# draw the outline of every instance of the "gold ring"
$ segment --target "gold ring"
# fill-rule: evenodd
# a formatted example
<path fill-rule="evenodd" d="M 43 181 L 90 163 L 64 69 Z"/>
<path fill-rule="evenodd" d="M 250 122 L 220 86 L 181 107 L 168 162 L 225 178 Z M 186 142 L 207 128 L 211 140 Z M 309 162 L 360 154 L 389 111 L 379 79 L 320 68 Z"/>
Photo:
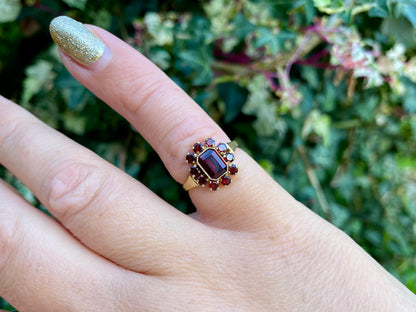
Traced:
<path fill-rule="evenodd" d="M 215 140 L 212 138 L 207 138 L 203 144 L 198 142 L 193 145 L 193 152 L 186 154 L 186 162 L 192 165 L 189 169 L 190 174 L 183 186 L 186 191 L 198 186 L 208 186 L 211 191 L 219 190 L 221 184 L 223 186 L 228 186 L 232 181 L 230 176 L 238 173 L 238 165 L 232 164 L 235 158 L 234 155 L 234 150 L 238 147 L 237 142 L 233 141 L 228 143 L 220 143 L 215 146 Z"/>

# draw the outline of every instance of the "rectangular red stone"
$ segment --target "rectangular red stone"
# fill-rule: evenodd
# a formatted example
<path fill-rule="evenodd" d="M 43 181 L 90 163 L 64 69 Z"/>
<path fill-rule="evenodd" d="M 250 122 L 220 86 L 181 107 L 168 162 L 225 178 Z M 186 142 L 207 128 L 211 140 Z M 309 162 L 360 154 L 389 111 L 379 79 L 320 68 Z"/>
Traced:
<path fill-rule="evenodd" d="M 208 176 L 210 178 L 215 180 L 222 176 L 227 170 L 227 165 L 226 163 L 218 153 L 213 149 L 208 149 L 198 156 L 198 163 L 199 165 Z"/>

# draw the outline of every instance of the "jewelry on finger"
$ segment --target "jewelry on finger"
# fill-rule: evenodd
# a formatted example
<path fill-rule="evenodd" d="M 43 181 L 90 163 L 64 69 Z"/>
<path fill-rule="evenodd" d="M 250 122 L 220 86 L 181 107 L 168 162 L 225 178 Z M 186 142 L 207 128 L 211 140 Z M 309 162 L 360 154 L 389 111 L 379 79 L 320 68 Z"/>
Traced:
<path fill-rule="evenodd" d="M 233 141 L 228 143 L 220 143 L 215 146 L 215 140 L 212 138 L 207 138 L 203 144 L 198 142 L 193 145 L 193 152 L 186 155 L 186 162 L 192 165 L 189 169 L 190 174 L 183 186 L 186 191 L 198 186 L 208 186 L 211 191 L 218 190 L 222 186 L 228 186 L 232 181 L 230 177 L 238 173 L 238 169 L 237 165 L 233 164 L 234 158 L 234 151 L 237 147 L 237 142 Z"/>

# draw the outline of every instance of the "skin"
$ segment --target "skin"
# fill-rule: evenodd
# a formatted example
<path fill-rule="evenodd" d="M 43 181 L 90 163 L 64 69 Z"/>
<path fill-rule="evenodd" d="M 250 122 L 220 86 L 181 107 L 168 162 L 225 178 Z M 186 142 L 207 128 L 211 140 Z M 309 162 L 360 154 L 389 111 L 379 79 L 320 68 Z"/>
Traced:
<path fill-rule="evenodd" d="M 8 185 L 0 180 L 0 295 L 21 311 L 416 311 L 416 297 L 387 272 L 346 235 L 299 203 L 264 172 L 258 164 L 240 149 L 235 152 L 240 171 L 229 188 L 210 193 L 206 188 L 193 188 L 189 194 L 198 212 L 191 216 L 184 215 L 155 195 L 143 185 L 83 147 L 50 128 L 19 106 L 0 96 L 0 162 L 30 188 L 54 216 L 55 220 L 35 209 Z M 74 77 L 129 121 L 154 148 L 174 179 L 183 184 L 189 174 L 183 158 L 193 143 L 211 136 L 224 143 L 230 140 L 201 108 L 152 63 L 128 45 L 102 29 L 90 26 L 91 30 L 106 43 L 107 49 L 103 57 L 91 66 L 80 65 L 61 51 L 62 61 Z"/>

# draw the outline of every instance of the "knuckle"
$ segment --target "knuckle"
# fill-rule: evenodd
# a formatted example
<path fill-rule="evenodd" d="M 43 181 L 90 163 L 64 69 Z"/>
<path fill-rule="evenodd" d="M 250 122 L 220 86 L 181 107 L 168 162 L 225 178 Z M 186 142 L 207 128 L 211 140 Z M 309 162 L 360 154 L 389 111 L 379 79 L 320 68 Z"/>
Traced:
<path fill-rule="evenodd" d="M 2 273 L 6 266 L 10 262 L 11 257 L 16 253 L 16 248 L 20 245 L 17 241 L 16 228 L 17 230 L 17 220 L 15 215 L 10 213 L 0 213 L 0 279 L 3 274 Z"/>
<path fill-rule="evenodd" d="M 58 219 L 65 219 L 73 217 L 88 209 L 99 195 L 104 187 L 107 179 L 104 173 L 95 166 L 90 164 L 83 164 L 71 161 L 61 163 L 53 172 L 44 185 L 48 207 Z"/>
<path fill-rule="evenodd" d="M 0 146 L 4 146 L 5 145 L 9 143 L 7 142 L 13 141 L 13 136 L 14 138 L 15 134 L 19 132 L 18 130 L 22 127 L 24 123 L 22 123 L 19 119 L 15 118 L 9 118 L 11 119 L 0 120 Z"/>
<path fill-rule="evenodd" d="M 131 83 L 128 83 L 126 89 L 125 87 L 123 91 L 121 97 L 121 102 L 123 109 L 129 113 L 134 115 L 138 114 L 140 110 L 148 104 L 152 102 L 156 98 L 161 96 L 160 94 L 164 92 L 165 86 L 163 79 L 159 78 L 152 77 L 149 75 L 144 75 L 130 79 Z"/>
<path fill-rule="evenodd" d="M 178 160 L 184 157 L 182 151 L 187 150 L 195 143 L 209 137 L 216 137 L 216 133 L 211 125 L 197 115 L 189 117 L 187 114 L 182 114 L 180 110 L 177 112 L 172 112 L 170 122 L 165 122 L 166 128 L 163 135 L 160 139 L 160 146 L 168 146 L 167 154 L 169 159 L 173 159 Z M 179 145 L 173 145 L 169 142 L 177 142 Z M 188 122 L 192 119 L 192 125 Z"/>

